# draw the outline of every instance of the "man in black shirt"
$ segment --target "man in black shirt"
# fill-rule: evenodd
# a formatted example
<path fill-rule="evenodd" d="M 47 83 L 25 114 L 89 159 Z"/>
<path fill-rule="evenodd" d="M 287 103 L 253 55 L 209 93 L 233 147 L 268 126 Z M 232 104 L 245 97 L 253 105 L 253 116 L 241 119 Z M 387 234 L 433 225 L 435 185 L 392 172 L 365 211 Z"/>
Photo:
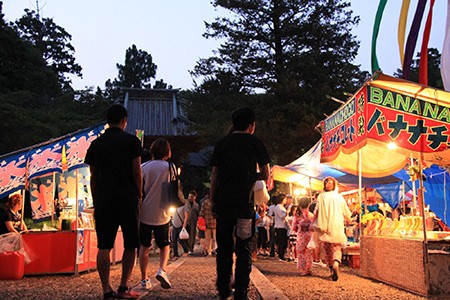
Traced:
<path fill-rule="evenodd" d="M 107 122 L 109 127 L 102 136 L 93 141 L 88 150 L 85 159 L 85 163 L 90 165 L 91 177 L 91 188 L 94 204 L 94 214 L 98 243 L 97 266 L 103 289 L 104 299 L 123 298 L 132 299 L 141 296 L 129 289 L 129 282 L 136 255 L 135 251 L 139 247 L 138 228 L 138 206 L 142 198 L 142 190 L 141 159 L 142 149 L 140 140 L 136 137 L 124 132 L 127 122 L 127 112 L 125 107 L 116 104 L 109 107 L 107 111 Z M 119 226 L 122 230 L 124 242 L 124 251 L 122 259 L 122 274 L 120 286 L 116 295 L 110 283 L 110 253 L 114 243 Z"/>
<path fill-rule="evenodd" d="M 230 287 L 233 259 L 233 250 L 236 254 L 235 285 L 234 299 L 246 299 L 252 263 L 250 244 L 255 228 L 255 213 L 252 189 L 256 180 L 267 180 L 270 172 L 270 160 L 266 148 L 260 140 L 253 136 L 255 129 L 255 114 L 250 108 L 239 108 L 232 113 L 233 131 L 219 141 L 214 150 L 211 163 L 212 168 L 210 198 L 217 217 L 217 227 L 216 231 L 218 248 L 216 260 L 217 266 L 217 288 L 221 299 L 227 299 L 231 293 Z M 256 172 L 259 165 L 260 173 Z M 235 231 L 235 243 L 233 235 Z"/>

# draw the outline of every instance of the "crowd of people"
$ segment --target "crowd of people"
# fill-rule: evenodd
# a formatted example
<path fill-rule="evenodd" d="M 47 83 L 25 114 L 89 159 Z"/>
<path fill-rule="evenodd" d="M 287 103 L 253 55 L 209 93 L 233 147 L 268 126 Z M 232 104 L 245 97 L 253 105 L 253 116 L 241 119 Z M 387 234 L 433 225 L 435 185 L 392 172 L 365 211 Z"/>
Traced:
<path fill-rule="evenodd" d="M 103 291 L 103 299 L 123 298 L 128 300 L 141 296 L 130 288 L 130 278 L 136 255 L 136 249 L 139 249 L 139 262 L 141 273 L 141 288 L 151 288 L 148 272 L 149 251 L 152 245 L 152 237 L 159 250 L 159 267 L 155 275 L 163 288 L 173 287 L 165 270 L 172 250 L 174 257 L 179 256 L 178 243 L 189 256 L 193 254 L 196 239 L 198 235 L 204 256 L 216 254 L 217 270 L 217 287 L 220 298 L 227 299 L 231 294 L 231 277 L 234 272 L 234 299 L 246 299 L 251 271 L 251 242 L 255 229 L 255 218 L 254 203 L 249 195 L 256 180 L 267 180 L 270 172 L 269 164 L 270 160 L 266 149 L 262 142 L 253 135 L 256 125 L 254 112 L 248 108 L 236 109 L 232 115 L 232 125 L 227 135 L 216 145 L 211 161 L 211 189 L 205 193 L 205 197 L 198 204 L 196 190 L 189 191 L 186 203 L 171 215 L 168 187 L 174 176 L 170 171 L 172 167 L 169 161 L 171 154 L 170 143 L 162 137 L 153 142 L 150 148 L 151 160 L 141 163 L 142 150 L 140 139 L 124 131 L 127 124 L 127 110 L 123 106 L 115 104 L 108 108 L 106 118 L 109 126 L 102 135 L 92 142 L 86 153 L 85 163 L 89 165 L 91 174 L 91 188 L 94 205 L 94 216 L 98 242 L 97 267 Z M 119 226 L 121 227 L 124 241 L 124 251 L 122 259 L 122 274 L 117 293 L 110 282 L 110 255 Z M 233 272 L 233 254 L 236 258 L 235 271 Z"/>
<path fill-rule="evenodd" d="M 227 133 L 216 145 L 211 160 L 211 182 L 202 199 L 197 201 L 198 194 L 196 190 L 189 190 L 184 204 L 172 211 L 168 186 L 175 176 L 171 171 L 171 146 L 165 138 L 158 138 L 149 146 L 150 158 L 143 163 L 141 141 L 135 136 L 124 132 L 127 122 L 127 110 L 121 105 L 114 104 L 108 108 L 106 116 L 109 127 L 102 135 L 92 142 L 86 153 L 85 162 L 90 167 L 95 226 L 98 241 L 97 266 L 104 299 L 136 299 L 141 295 L 130 288 L 130 278 L 137 256 L 141 275 L 141 289 L 152 289 L 148 267 L 150 249 L 155 246 L 159 248 L 159 266 L 154 275 L 164 289 L 170 289 L 172 285 L 166 271 L 170 257 L 176 258 L 180 256 L 180 249 L 189 256 L 193 254 L 196 243 L 200 243 L 201 255 L 216 256 L 217 279 L 216 284 L 220 299 L 247 299 L 252 263 L 259 255 L 275 257 L 282 261 L 293 261 L 297 263 L 299 275 L 310 275 L 312 264 L 326 264 L 330 269 L 332 279 L 337 280 L 342 256 L 340 245 L 345 243 L 344 220 L 351 222 L 351 214 L 344 200 L 335 190 L 337 184 L 333 178 L 324 179 L 324 190 L 311 205 L 310 197 L 295 200 L 291 195 L 281 194 L 272 197 L 269 202 L 255 207 L 252 191 L 256 181 L 268 179 L 270 174 L 270 159 L 264 144 L 253 135 L 256 127 L 254 112 L 248 108 L 237 109 L 232 114 L 232 125 Z M 124 244 L 121 279 L 117 291 L 113 286 L 110 279 L 111 254 L 119 227 L 122 231 Z M 27 230 L 18 213 L 22 200 L 20 196 L 11 196 L 6 214 L 0 228 L 3 232 Z"/>

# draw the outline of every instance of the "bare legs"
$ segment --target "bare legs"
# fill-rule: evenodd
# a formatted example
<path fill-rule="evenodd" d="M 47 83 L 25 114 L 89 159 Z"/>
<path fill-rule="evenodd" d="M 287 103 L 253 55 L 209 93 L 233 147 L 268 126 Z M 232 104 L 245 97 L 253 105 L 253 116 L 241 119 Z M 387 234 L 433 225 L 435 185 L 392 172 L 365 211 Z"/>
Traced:
<path fill-rule="evenodd" d="M 139 254 L 139 260 L 141 275 L 141 279 L 143 280 L 148 279 L 148 275 L 147 270 L 149 258 L 149 247 L 145 247 L 141 245 L 140 247 Z M 162 270 L 166 270 L 169 258 L 170 252 L 170 246 L 168 245 L 160 249 L 160 255 L 159 253 L 160 262 L 160 267 Z"/>

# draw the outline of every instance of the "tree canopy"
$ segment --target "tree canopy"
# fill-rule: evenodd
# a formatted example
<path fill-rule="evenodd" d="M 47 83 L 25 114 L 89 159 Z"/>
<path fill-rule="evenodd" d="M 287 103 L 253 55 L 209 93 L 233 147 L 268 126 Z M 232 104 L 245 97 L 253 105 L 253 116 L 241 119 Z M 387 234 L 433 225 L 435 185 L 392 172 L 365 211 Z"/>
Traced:
<path fill-rule="evenodd" d="M 357 54 L 359 43 L 351 33 L 351 29 L 359 23 L 359 17 L 353 17 L 349 2 L 340 0 L 266 0 L 262 1 L 240 0 L 214 0 L 212 4 L 232 12 L 229 17 L 219 17 L 210 23 L 205 23 L 206 27 L 205 38 L 219 39 L 223 41 L 212 57 L 200 59 L 191 73 L 194 78 L 200 81 L 193 94 L 188 95 L 191 102 L 190 109 L 190 116 L 197 124 L 197 131 L 203 136 L 211 127 L 218 128 L 210 123 L 205 111 L 227 106 L 216 102 L 217 98 L 229 104 L 226 110 L 227 120 L 232 109 L 245 104 L 252 106 L 259 112 L 259 133 L 268 144 L 273 156 L 277 159 L 276 163 L 288 163 L 301 154 L 316 142 L 320 135 L 313 129 L 323 117 L 336 109 L 339 105 L 326 99 L 328 94 L 340 99 L 345 92 L 354 92 L 370 75 L 366 72 L 361 72 L 358 66 L 351 64 Z M 222 122 L 226 117 L 216 117 L 217 122 Z M 228 100 L 238 97 L 240 101 Z"/>
<path fill-rule="evenodd" d="M 103 120 L 104 111 L 109 103 L 99 97 L 85 101 L 77 101 L 72 90 L 68 91 L 61 90 L 61 83 L 55 70 L 44 58 L 42 52 L 32 43 L 28 39 L 21 36 L 13 23 L 7 23 L 4 19 L 1 0 L 0 3 L 0 120 L 1 118 L 0 129 L 2 136 L 0 143 L 0 155 L 54 138 L 97 124 Z"/>
<path fill-rule="evenodd" d="M 53 19 L 49 18 L 41 18 L 34 10 L 25 9 L 25 15 L 23 16 L 14 23 L 14 27 L 17 31 L 22 39 L 31 43 L 57 76 L 63 90 L 71 91 L 71 79 L 65 74 L 73 74 L 82 77 L 82 67 L 76 63 L 74 54 L 75 50 L 70 42 L 72 38 L 70 34 L 63 28 L 54 23 Z"/>
<path fill-rule="evenodd" d="M 438 49 L 434 48 L 428 48 L 428 86 L 434 87 L 440 89 L 444 89 L 443 82 L 440 71 L 441 55 Z M 419 81 L 420 57 L 422 53 L 418 52 L 416 58 L 412 60 L 410 72 L 409 80 L 418 83 Z M 402 78 L 403 73 L 401 69 L 397 69 L 397 71 L 393 75 L 397 77 Z"/>

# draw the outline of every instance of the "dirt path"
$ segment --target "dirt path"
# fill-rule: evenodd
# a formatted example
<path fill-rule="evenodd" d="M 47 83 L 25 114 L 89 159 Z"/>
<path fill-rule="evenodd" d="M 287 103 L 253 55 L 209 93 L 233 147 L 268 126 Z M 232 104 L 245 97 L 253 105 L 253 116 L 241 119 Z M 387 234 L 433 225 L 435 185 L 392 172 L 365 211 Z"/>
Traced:
<path fill-rule="evenodd" d="M 260 281 L 251 284 L 249 296 L 251 300 L 261 299 L 257 290 L 256 286 L 272 289 L 271 284 L 273 284 L 273 288 L 282 292 L 289 299 L 318 299 L 322 300 L 333 299 L 372 299 L 385 300 L 398 299 L 402 300 L 411 299 L 427 299 L 388 285 L 360 277 L 357 271 L 344 266 L 341 270 L 339 279 L 336 283 L 329 279 L 329 270 L 320 267 L 313 269 L 313 276 L 303 277 L 298 276 L 295 263 L 280 262 L 276 259 L 261 257 L 253 264 L 264 276 L 258 277 L 255 270 L 251 279 Z M 102 294 L 97 272 L 93 271 L 79 276 L 68 275 L 35 276 L 25 277 L 20 280 L 0 280 L 0 300 L 12 299 L 26 300 L 31 299 L 101 299 Z M 184 300 L 217 299 L 215 284 L 216 277 L 215 258 L 196 255 L 174 260 L 167 270 L 174 289 L 163 290 L 152 275 L 151 279 L 154 288 L 141 298 L 143 299 L 173 299 Z M 112 266 L 111 281 L 115 288 L 119 284 L 121 264 Z M 152 253 L 150 259 L 149 274 L 154 275 L 157 269 L 158 254 Z M 139 267 L 135 266 L 132 276 L 132 284 L 137 285 L 140 281 Z M 268 296 L 263 294 L 263 300 L 273 300 L 276 296 Z"/>

